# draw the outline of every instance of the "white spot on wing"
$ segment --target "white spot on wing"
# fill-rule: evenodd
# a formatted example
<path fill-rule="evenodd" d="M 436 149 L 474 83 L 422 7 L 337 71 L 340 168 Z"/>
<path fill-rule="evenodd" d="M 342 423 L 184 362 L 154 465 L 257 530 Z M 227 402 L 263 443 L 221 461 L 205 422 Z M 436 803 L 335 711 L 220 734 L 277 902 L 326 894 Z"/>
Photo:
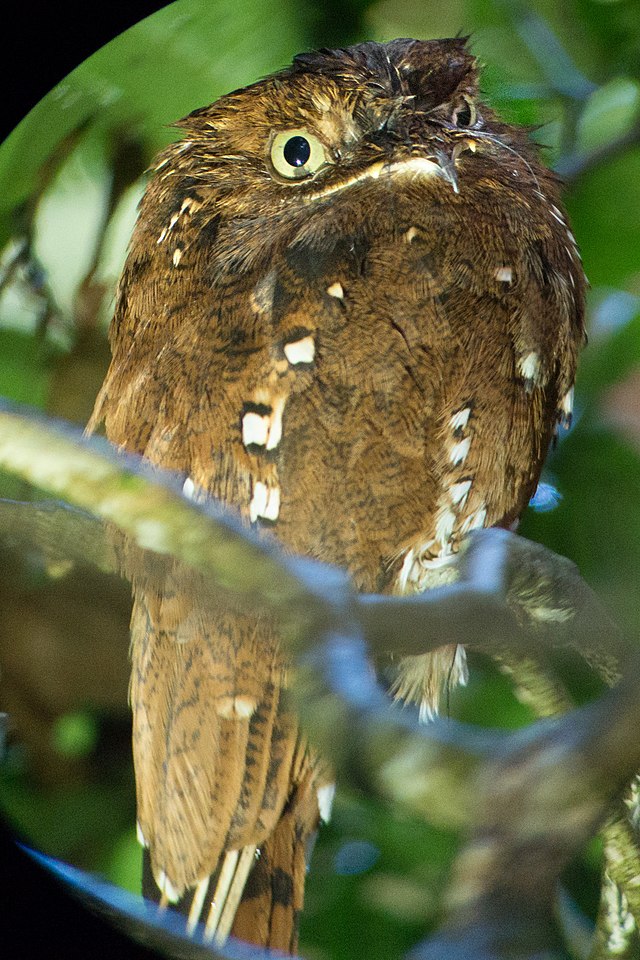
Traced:
<path fill-rule="evenodd" d="M 182 256 L 182 251 L 180 248 L 176 248 L 174 251 L 172 260 L 175 267 L 179 266 Z"/>
<path fill-rule="evenodd" d="M 279 487 L 269 487 L 261 481 L 257 481 L 254 487 L 253 496 L 250 505 L 250 518 L 251 522 L 256 522 L 258 518 L 274 521 L 278 518 L 280 506 L 280 491 Z"/>
<path fill-rule="evenodd" d="M 258 414 L 254 412 L 247 412 L 242 419 L 242 437 L 243 443 L 246 447 L 253 444 L 262 446 L 266 445 L 269 433 L 269 417 Z"/>
<path fill-rule="evenodd" d="M 299 340 L 285 344 L 284 349 L 285 356 L 291 365 L 303 363 L 312 363 L 315 355 L 315 346 L 313 336 L 309 335 Z"/>
<path fill-rule="evenodd" d="M 196 491 L 195 485 L 193 481 L 189 476 L 184 480 L 182 491 L 184 495 L 190 499 L 195 499 Z"/>
<path fill-rule="evenodd" d="M 467 437 L 453 445 L 450 452 L 450 462 L 455 466 L 465 461 L 469 451 L 471 442 L 471 438 Z"/>
<path fill-rule="evenodd" d="M 274 450 L 278 445 L 282 436 L 282 419 L 285 402 L 284 398 L 280 397 L 273 402 L 273 411 L 271 417 L 268 439 L 266 445 L 267 450 Z"/>
<path fill-rule="evenodd" d="M 449 489 L 449 494 L 452 504 L 457 505 L 463 505 L 467 497 L 472 484 L 472 480 L 465 480 L 451 485 Z"/>
<path fill-rule="evenodd" d="M 328 295 L 340 299 L 344 299 L 344 290 L 341 284 L 336 281 L 328 287 L 326 291 Z"/>
<path fill-rule="evenodd" d="M 470 408 L 464 408 L 453 415 L 450 420 L 450 425 L 452 430 L 463 429 L 465 428 L 468 422 L 471 412 Z"/>
<path fill-rule="evenodd" d="M 573 411 L 574 393 L 574 388 L 572 387 L 564 396 L 561 401 L 560 408 L 562 415 L 568 423 L 571 419 Z"/>
<path fill-rule="evenodd" d="M 268 494 L 268 488 L 262 481 L 257 481 L 254 486 L 252 499 L 250 503 L 250 518 L 251 522 L 256 522 L 259 516 L 263 516 L 267 504 Z"/>
<path fill-rule="evenodd" d="M 531 351 L 523 357 L 519 358 L 518 363 L 518 372 L 524 380 L 534 383 L 539 382 L 540 374 L 540 358 L 536 352 Z"/>
<path fill-rule="evenodd" d="M 513 279 L 513 271 L 512 267 L 508 266 L 503 266 L 496 269 L 494 274 L 495 280 L 506 283 L 511 283 Z"/>
<path fill-rule="evenodd" d="M 279 514 L 280 504 L 280 491 L 279 487 L 274 487 L 269 489 L 269 493 L 263 517 L 266 519 L 273 521 L 277 520 Z"/>

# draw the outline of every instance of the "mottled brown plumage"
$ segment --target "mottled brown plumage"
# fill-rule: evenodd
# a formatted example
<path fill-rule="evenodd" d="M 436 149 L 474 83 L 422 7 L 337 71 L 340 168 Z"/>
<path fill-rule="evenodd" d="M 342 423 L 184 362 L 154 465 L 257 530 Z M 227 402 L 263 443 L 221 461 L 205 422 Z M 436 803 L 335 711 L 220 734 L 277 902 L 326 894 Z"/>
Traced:
<path fill-rule="evenodd" d="M 187 495 L 219 497 L 254 527 L 271 531 L 288 549 L 344 566 L 358 589 L 401 593 L 425 589 L 451 578 L 451 558 L 469 529 L 514 523 L 532 495 L 554 428 L 569 415 L 577 354 L 583 338 L 583 273 L 553 175 L 542 166 L 525 133 L 501 122 L 478 98 L 477 67 L 463 40 L 397 41 L 298 56 L 292 67 L 191 114 L 181 122 L 186 137 L 159 157 L 145 195 L 119 290 L 111 334 L 113 359 L 89 427 L 104 421 L 109 439 L 183 475 Z M 131 689 L 139 821 L 157 885 L 168 899 L 186 898 L 221 938 L 232 920 L 214 917 L 223 900 L 219 865 L 238 896 L 252 866 L 233 932 L 245 938 L 285 949 L 295 946 L 295 915 L 302 903 L 305 846 L 319 819 L 317 792 L 328 781 L 279 702 L 285 676 L 277 634 L 269 623 L 212 608 L 199 594 L 196 579 L 152 588 L 134 574 Z M 464 654 L 447 648 L 433 657 L 408 658 L 399 665 L 393 692 L 433 712 L 443 683 L 464 678 Z"/>

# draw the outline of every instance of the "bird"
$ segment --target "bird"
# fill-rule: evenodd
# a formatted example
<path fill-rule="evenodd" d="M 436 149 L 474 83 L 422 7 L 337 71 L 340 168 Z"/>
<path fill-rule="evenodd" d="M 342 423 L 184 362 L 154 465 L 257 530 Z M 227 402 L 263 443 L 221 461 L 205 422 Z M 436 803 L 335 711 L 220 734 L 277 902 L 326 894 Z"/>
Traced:
<path fill-rule="evenodd" d="M 397 39 L 300 54 L 284 69 L 197 110 L 176 124 L 183 133 L 153 163 L 119 284 L 110 332 L 111 360 L 87 430 L 103 428 L 112 443 L 178 475 L 186 497 L 221 502 L 260 537 L 274 538 L 284 550 L 345 568 L 355 590 L 407 596 L 454 580 L 456 553 L 468 532 L 489 526 L 514 527 L 535 489 L 549 447 L 560 426 L 571 421 L 576 364 L 584 339 L 585 276 L 556 175 L 545 167 L 528 131 L 501 120 L 479 95 L 479 65 L 465 37 L 436 40 Z M 155 584 L 132 573 L 131 688 L 138 836 L 145 849 L 146 887 L 158 901 L 187 913 L 187 926 L 220 944 L 228 936 L 294 953 L 310 843 L 329 811 L 334 788 L 330 769 L 314 751 L 282 697 L 290 674 L 278 627 L 258 614 L 221 610 L 176 573 Z M 414 705 L 425 722 L 436 713 L 443 690 L 467 679 L 464 648 L 446 646 L 431 654 L 407 657 L 389 664 L 389 696 Z"/>

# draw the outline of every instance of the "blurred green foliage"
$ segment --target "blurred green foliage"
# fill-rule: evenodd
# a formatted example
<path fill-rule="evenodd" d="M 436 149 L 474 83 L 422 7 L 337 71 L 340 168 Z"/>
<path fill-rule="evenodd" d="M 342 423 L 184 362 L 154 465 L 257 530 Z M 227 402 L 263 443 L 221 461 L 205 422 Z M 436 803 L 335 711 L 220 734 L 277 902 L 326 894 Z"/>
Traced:
<path fill-rule="evenodd" d="M 548 160 L 567 178 L 566 200 L 590 282 L 589 342 L 578 379 L 574 427 L 549 458 L 545 476 L 562 494 L 555 509 L 527 512 L 520 532 L 572 558 L 630 633 L 639 635 L 638 575 L 640 568 L 640 12 L 637 0 L 537 0 L 531 4 L 504 0 L 333 0 L 321 5 L 305 0 L 179 0 L 117 38 L 74 71 L 35 108 L 0 149 L 0 394 L 82 422 L 90 411 L 108 359 L 106 332 L 115 288 L 143 184 L 142 172 L 157 150 L 178 134 L 169 125 L 191 110 L 284 65 L 300 50 L 396 36 L 436 37 L 466 33 L 484 66 L 484 93 L 508 120 L 535 126 Z M 333 823 L 322 831 L 314 857 L 303 928 L 303 946 L 308 957 L 397 956 L 438 919 L 444 882 L 458 840 L 355 795 L 339 794 Z M 134 801 L 130 773 L 109 784 L 95 771 L 65 787 L 29 767 L 29 750 L 12 749 L 3 782 L 4 809 L 44 850 L 106 873 L 114 881 L 136 890 L 141 855 L 133 835 Z M 517 701 L 507 680 L 490 664 L 477 661 L 469 687 L 455 695 L 451 709 L 469 722 L 511 727 L 528 722 L 532 714 Z M 53 750 L 100 766 L 101 749 L 90 707 L 80 702 L 52 721 Z M 571 888 L 583 907 L 592 908 L 597 882 L 593 856 L 571 871 Z M 378 855 L 351 872 L 343 865 L 359 842 L 371 845 Z M 15 482 L 0 476 L 0 496 L 16 496 Z"/>
<path fill-rule="evenodd" d="M 53 749 L 64 756 L 73 757 L 83 757 L 95 749 L 98 736 L 97 719 L 88 711 L 77 711 L 77 712 L 64 714 L 55 722 L 52 732 Z"/>

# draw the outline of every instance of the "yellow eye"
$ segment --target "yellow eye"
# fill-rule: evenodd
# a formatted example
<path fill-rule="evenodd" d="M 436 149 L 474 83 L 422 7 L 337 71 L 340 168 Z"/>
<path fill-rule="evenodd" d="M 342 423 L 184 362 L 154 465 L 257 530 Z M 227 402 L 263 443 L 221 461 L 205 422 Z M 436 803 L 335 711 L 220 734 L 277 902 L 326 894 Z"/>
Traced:
<path fill-rule="evenodd" d="M 304 128 L 281 131 L 275 135 L 272 142 L 270 152 L 271 163 L 275 171 L 281 176 L 290 180 L 301 180 L 312 176 L 329 161 L 325 148 L 319 140 Z"/>

